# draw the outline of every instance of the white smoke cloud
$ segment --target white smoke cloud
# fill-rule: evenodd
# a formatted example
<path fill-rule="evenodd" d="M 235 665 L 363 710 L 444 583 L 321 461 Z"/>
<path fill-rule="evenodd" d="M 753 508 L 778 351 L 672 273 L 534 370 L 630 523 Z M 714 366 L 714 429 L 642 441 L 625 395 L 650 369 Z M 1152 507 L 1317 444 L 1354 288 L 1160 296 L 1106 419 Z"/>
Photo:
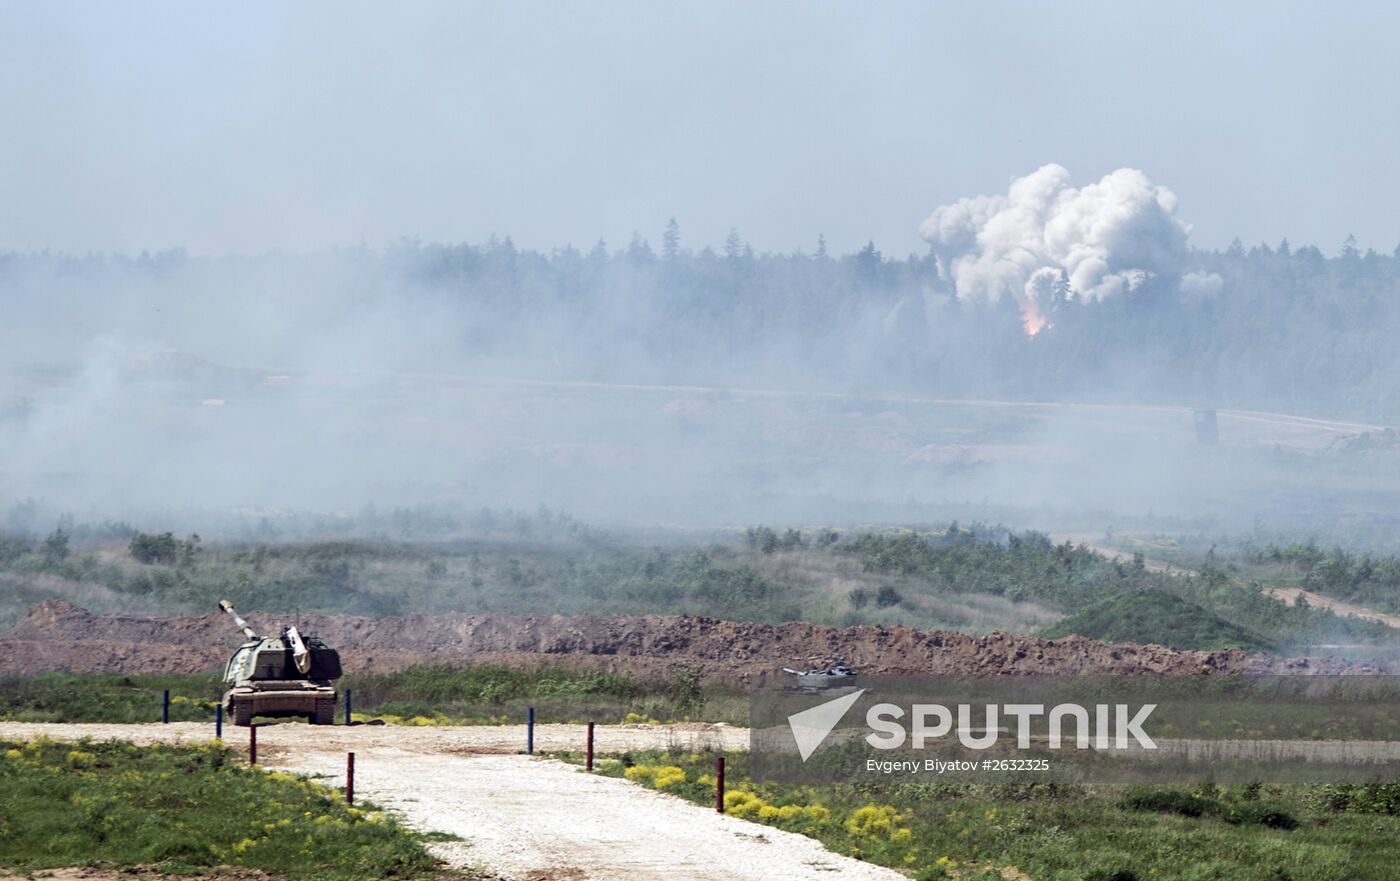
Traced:
<path fill-rule="evenodd" d="M 1187 273 L 1182 277 L 1179 288 L 1184 295 L 1203 297 L 1212 295 L 1219 292 L 1223 286 L 1223 277 L 1217 273 L 1196 271 Z"/>
<path fill-rule="evenodd" d="M 920 234 L 931 244 L 942 273 L 961 299 L 995 302 L 1008 293 L 1021 303 L 1031 330 L 1039 330 L 1040 308 L 1056 294 L 1097 300 L 1135 290 L 1153 278 L 1179 281 L 1190 227 L 1176 218 L 1177 198 L 1168 188 L 1153 184 L 1142 171 L 1124 167 L 1083 188 L 1072 187 L 1067 169 L 1050 163 L 1031 174 L 1014 180 L 1006 195 L 976 196 L 937 209 L 921 224 Z"/>

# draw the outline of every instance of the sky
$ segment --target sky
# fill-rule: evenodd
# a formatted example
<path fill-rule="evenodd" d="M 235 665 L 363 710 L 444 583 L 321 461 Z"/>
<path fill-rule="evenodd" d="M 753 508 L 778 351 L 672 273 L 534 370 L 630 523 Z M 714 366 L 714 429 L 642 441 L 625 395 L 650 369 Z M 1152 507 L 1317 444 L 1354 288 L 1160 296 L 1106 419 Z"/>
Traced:
<path fill-rule="evenodd" d="M 601 3 L 61 3 L 0 1 L 0 251 L 133 252 L 180 247 L 201 255 L 385 244 L 401 237 L 456 243 L 507 234 L 526 247 L 624 245 L 635 230 L 658 245 L 668 217 L 677 217 L 686 247 L 718 246 L 732 227 L 759 251 L 813 250 L 819 234 L 842 253 L 871 241 L 892 257 L 925 250 L 918 224 L 936 208 L 965 196 L 1005 192 L 1009 181 L 1052 161 L 1067 168 L 1078 185 L 1130 166 L 1175 192 L 1197 248 L 1288 239 L 1335 253 L 1347 234 L 1386 253 L 1400 243 L 1400 177 L 1391 170 L 1400 133 L 1400 6 L 1388 4 L 1048 2 L 1030 3 L 613 2 Z"/>

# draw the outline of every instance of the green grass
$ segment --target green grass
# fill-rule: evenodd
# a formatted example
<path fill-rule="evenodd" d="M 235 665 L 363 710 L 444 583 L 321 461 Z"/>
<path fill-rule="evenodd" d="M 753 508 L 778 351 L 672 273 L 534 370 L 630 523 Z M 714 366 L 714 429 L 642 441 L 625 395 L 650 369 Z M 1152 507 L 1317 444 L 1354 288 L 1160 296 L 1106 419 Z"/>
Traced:
<path fill-rule="evenodd" d="M 157 722 L 161 720 L 163 690 L 170 689 L 172 697 L 170 721 L 212 721 L 215 707 L 222 694 L 222 685 L 218 674 L 152 674 L 140 675 L 43 673 L 31 676 L 0 676 L 0 719 L 27 722 L 99 722 L 120 723 Z"/>
<path fill-rule="evenodd" d="M 0 742 L 0 867 L 23 872 L 68 866 L 103 864 L 117 867 L 148 866 L 169 873 L 193 873 L 221 865 L 263 870 L 282 878 L 326 881 L 443 876 L 442 866 L 424 849 L 424 838 L 402 827 L 369 805 L 350 809 L 337 792 L 296 776 L 242 767 L 232 752 L 212 744 L 198 747 L 136 746 L 122 741 L 65 743 L 42 741 Z"/>
<path fill-rule="evenodd" d="M 626 674 L 551 666 L 517 669 L 494 664 L 474 664 L 457 667 L 419 665 L 388 673 L 351 673 L 336 683 L 342 689 L 351 688 L 356 720 L 378 719 L 416 724 L 495 724 L 524 722 L 527 707 L 535 707 L 539 722 L 616 724 L 641 718 L 663 721 L 702 720 L 747 725 L 749 700 L 739 686 L 719 684 L 701 685 L 692 671 L 679 670 L 668 680 L 642 681 Z M 224 687 L 217 673 L 204 674 L 149 674 L 133 675 L 52 673 L 0 677 L 0 720 L 31 722 L 97 722 L 120 723 L 159 722 L 163 691 L 172 691 L 171 722 L 212 722 Z"/>
<path fill-rule="evenodd" d="M 914 878 L 997 878 L 1001 868 L 1014 867 L 1040 881 L 1207 881 L 1392 881 L 1400 852 L 1400 787 L 1211 786 L 1138 788 L 1115 786 L 1019 785 L 790 786 L 752 783 L 747 777 L 747 753 L 729 753 L 727 813 L 814 837 L 836 852 L 912 872 Z M 713 754 L 633 752 L 599 763 L 596 773 L 624 777 L 702 805 L 713 805 Z"/>
<path fill-rule="evenodd" d="M 1269 651 L 1274 648 L 1267 640 L 1227 621 L 1195 604 L 1163 591 L 1147 590 L 1139 592 L 1114 596 L 1041 630 L 1042 637 L 1059 638 L 1074 634 L 1109 642 L 1153 643 L 1184 649 L 1218 649 L 1232 647 Z"/>
<path fill-rule="evenodd" d="M 385 718 L 445 724 L 489 724 L 524 721 L 528 707 L 534 707 L 539 722 L 557 722 L 615 724 L 640 718 L 675 721 L 683 719 L 721 721 L 747 725 L 749 699 L 739 687 L 719 684 L 701 686 L 692 671 L 678 671 L 667 681 L 640 681 L 624 673 L 546 666 L 523 670 L 492 664 L 475 664 L 462 667 L 416 666 L 392 673 L 364 673 L 347 676 L 340 684 L 352 688 L 354 708 L 366 718 Z"/>

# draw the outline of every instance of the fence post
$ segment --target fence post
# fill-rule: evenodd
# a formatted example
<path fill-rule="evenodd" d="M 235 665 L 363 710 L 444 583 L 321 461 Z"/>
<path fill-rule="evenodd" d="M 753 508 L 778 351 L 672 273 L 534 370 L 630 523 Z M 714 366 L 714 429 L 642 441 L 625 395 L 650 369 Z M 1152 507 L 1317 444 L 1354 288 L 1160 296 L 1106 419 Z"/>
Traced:
<path fill-rule="evenodd" d="M 168 725 L 169 721 L 171 697 L 169 688 L 163 691 L 162 718 L 162 722 Z"/>
<path fill-rule="evenodd" d="M 216 739 L 222 740 L 223 714 L 223 707 L 222 703 L 216 704 L 216 717 L 215 721 L 216 731 Z"/>
<path fill-rule="evenodd" d="M 534 747 L 535 707 L 529 707 L 527 711 L 527 755 L 533 755 Z"/>
<path fill-rule="evenodd" d="M 348 726 L 351 724 L 352 714 L 352 691 L 349 687 L 344 690 L 344 697 L 345 701 L 344 708 L 344 724 Z"/>
<path fill-rule="evenodd" d="M 595 724 L 590 721 L 587 725 L 586 758 L 586 770 L 592 772 L 594 763 L 594 736 Z"/>
<path fill-rule="evenodd" d="M 355 756 L 355 752 L 347 752 L 347 764 L 346 787 L 345 791 L 347 803 L 353 805 L 354 801 L 354 784 Z"/>
<path fill-rule="evenodd" d="M 725 756 L 719 755 L 716 760 L 716 809 L 718 813 L 723 814 L 724 810 L 725 782 Z"/>
<path fill-rule="evenodd" d="M 254 767 L 257 763 L 257 735 L 256 737 L 257 726 L 251 723 L 249 729 L 249 765 Z"/>

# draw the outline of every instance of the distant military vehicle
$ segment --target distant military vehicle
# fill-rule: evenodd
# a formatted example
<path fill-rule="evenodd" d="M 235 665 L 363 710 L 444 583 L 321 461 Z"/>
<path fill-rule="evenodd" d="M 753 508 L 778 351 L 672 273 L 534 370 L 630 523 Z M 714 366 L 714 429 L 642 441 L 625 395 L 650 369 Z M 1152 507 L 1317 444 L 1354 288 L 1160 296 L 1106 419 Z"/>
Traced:
<path fill-rule="evenodd" d="M 224 677 L 228 687 L 224 699 L 227 714 L 234 725 L 249 726 L 255 716 L 280 717 L 304 716 L 313 724 L 333 724 L 338 693 L 331 682 L 342 675 L 339 654 L 318 638 L 302 636 L 294 626 L 284 628 L 282 637 L 262 637 L 235 611 L 229 600 L 220 600 L 219 607 L 228 613 L 247 639 L 237 650 L 228 663 Z"/>
<path fill-rule="evenodd" d="M 786 667 L 782 668 L 783 672 L 796 677 L 798 687 L 804 689 L 821 689 L 854 685 L 857 675 L 856 671 L 845 663 L 845 659 L 838 655 L 831 664 L 825 667 L 804 671 L 799 671 Z"/>

